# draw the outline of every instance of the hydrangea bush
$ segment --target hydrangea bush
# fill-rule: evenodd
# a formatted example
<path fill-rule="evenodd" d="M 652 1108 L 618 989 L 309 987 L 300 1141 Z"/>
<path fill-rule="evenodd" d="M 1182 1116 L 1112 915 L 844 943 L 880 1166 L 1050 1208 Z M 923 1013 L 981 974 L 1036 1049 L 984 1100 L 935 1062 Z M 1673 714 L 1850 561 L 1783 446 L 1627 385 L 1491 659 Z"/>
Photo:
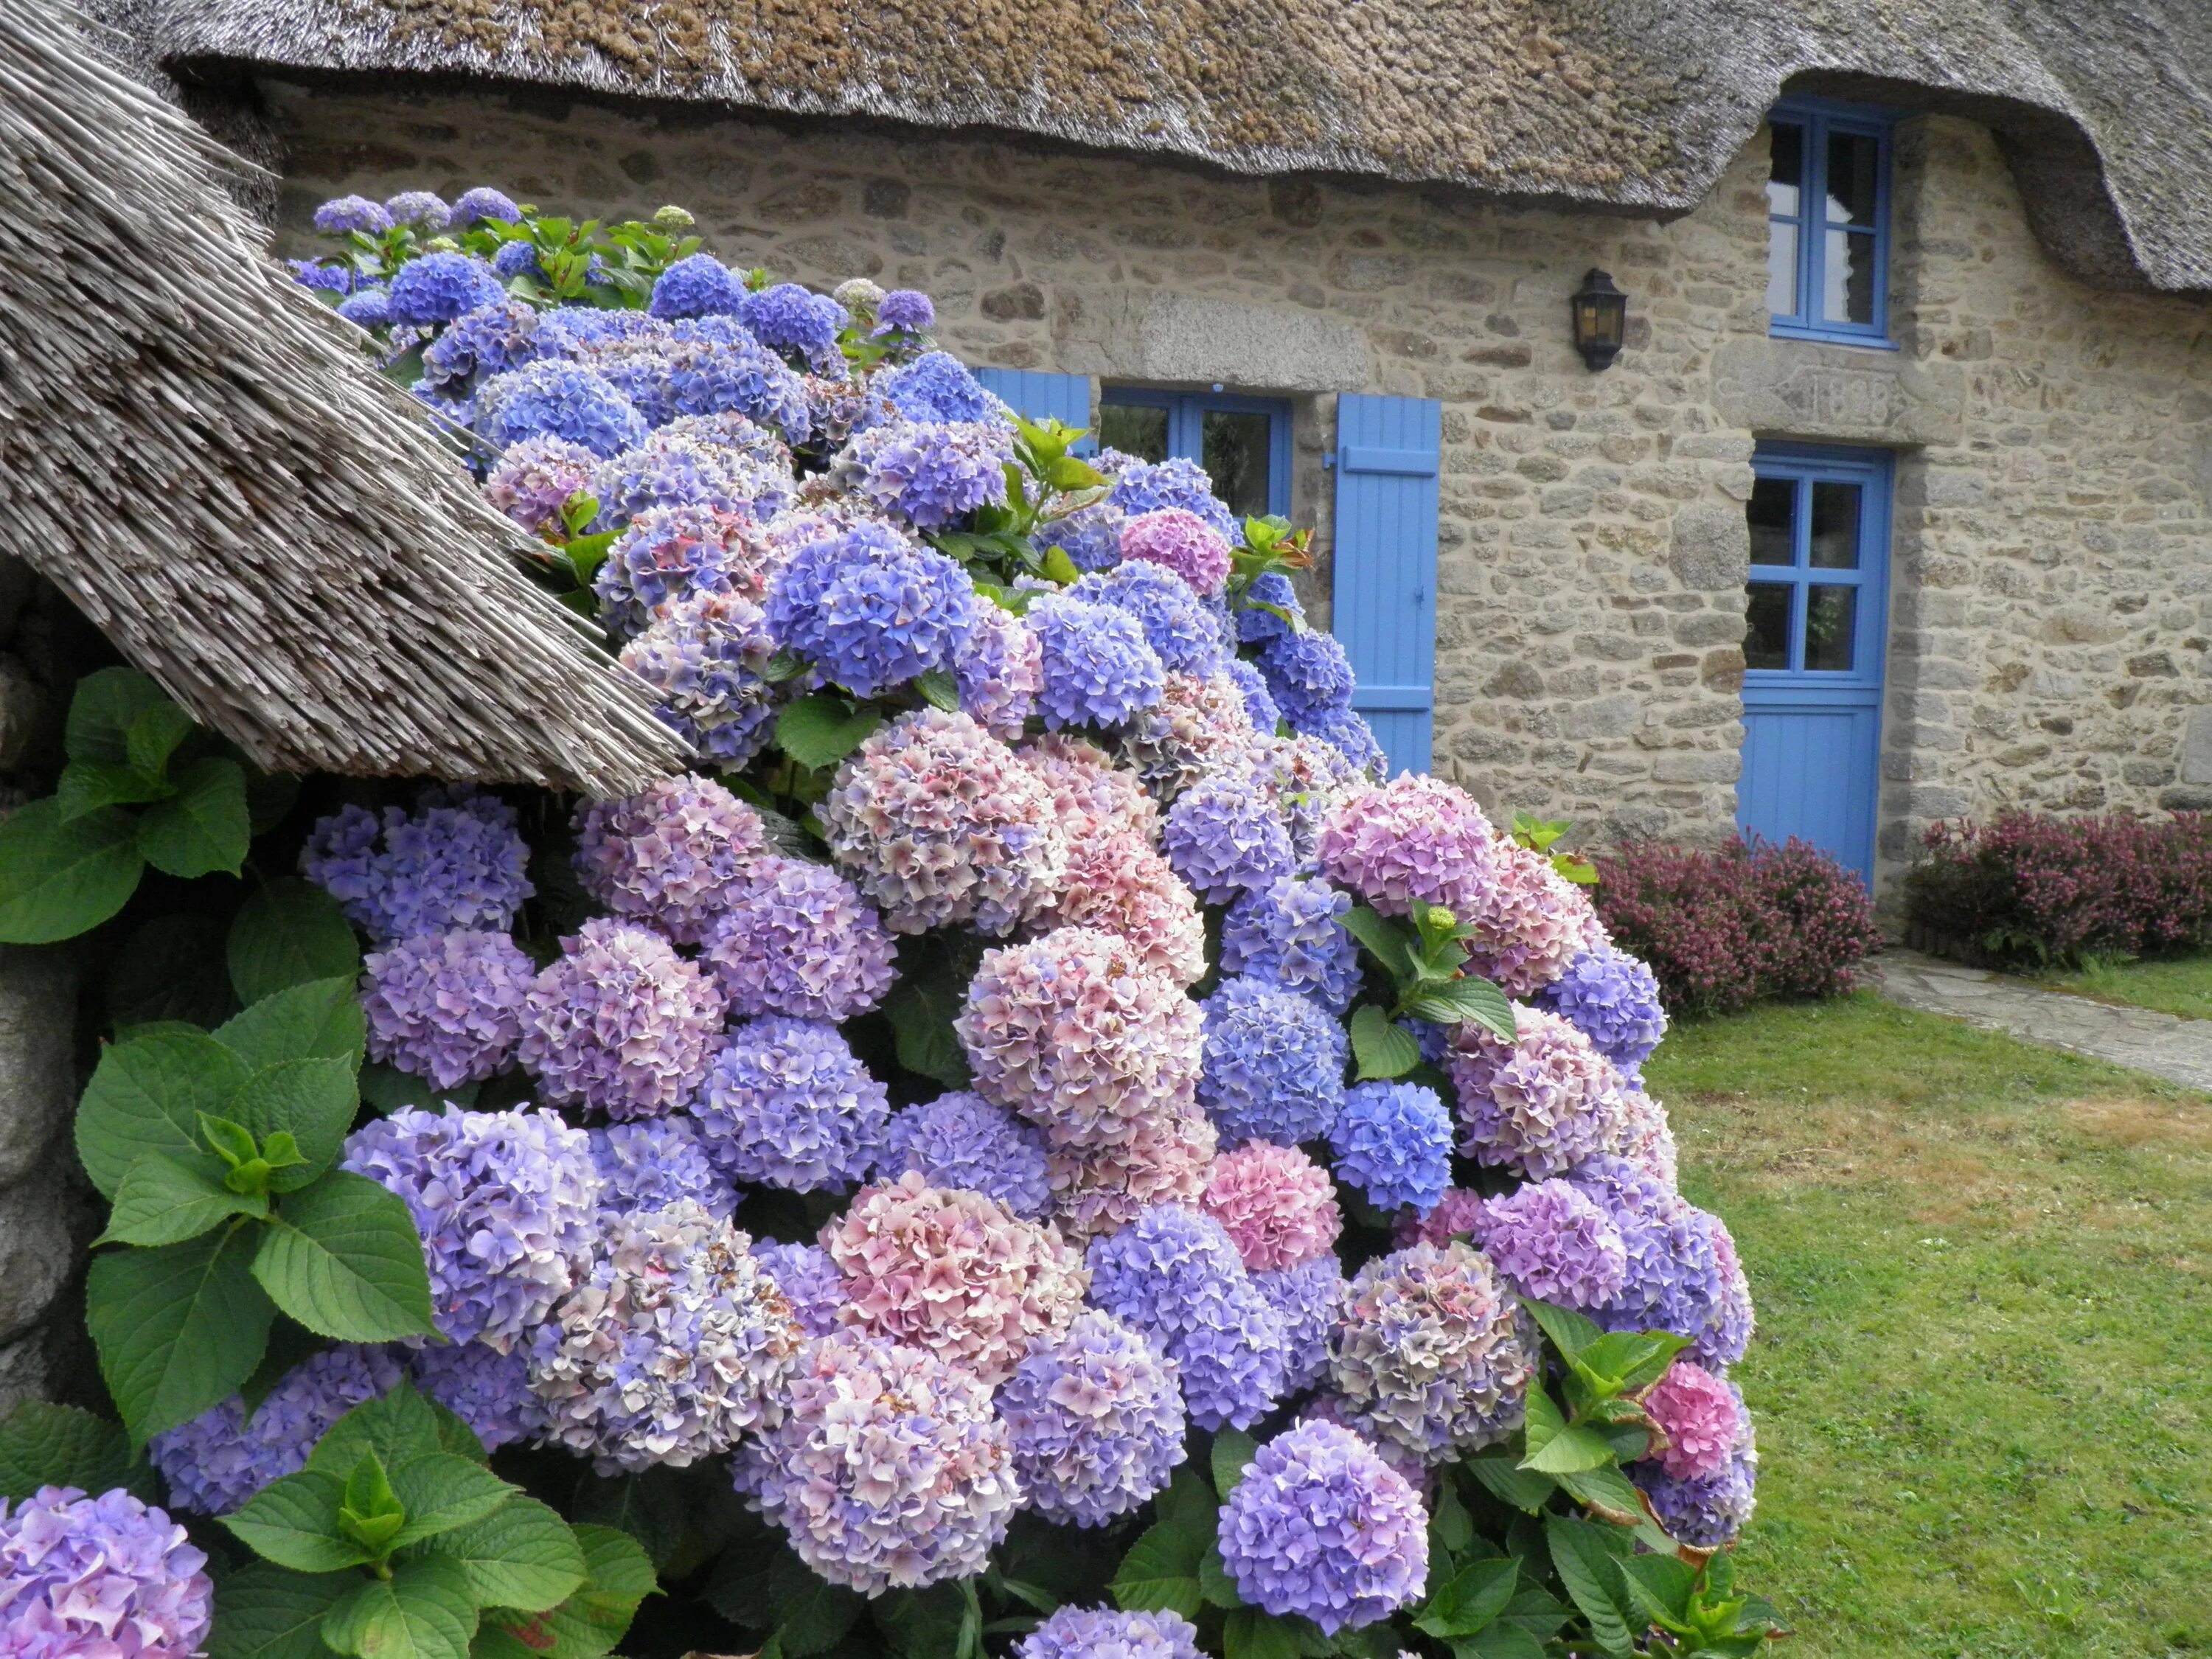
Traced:
<path fill-rule="evenodd" d="M 1386 775 L 1343 649 L 1303 617 L 1304 535 L 1229 513 L 1194 464 L 1081 453 L 1080 431 L 1020 420 L 933 340 L 927 298 L 854 280 L 826 295 L 719 263 L 673 209 L 641 225 L 579 225 L 486 191 L 326 204 L 302 279 L 332 300 L 539 551 L 537 569 L 652 689 L 696 766 L 621 801 L 324 782 L 267 814 L 226 956 L 241 1012 L 125 1021 L 81 1109 L 78 1144 L 113 1213 L 88 1299 L 124 1431 L 53 1410 L 9 1423 L 0 1473 L 40 1481 L 0 1506 L 0 1647 L 15 1653 L 272 1653 L 495 1659 L 722 1652 L 1071 1659 L 1571 1654 L 1753 1652 L 1771 1615 L 1735 1587 L 1726 1547 L 1750 1512 L 1757 1455 L 1736 1384 L 1752 1309 L 1728 1231 L 1678 1194 L 1664 1113 L 1638 1080 L 1666 1024 L 1650 971 L 1614 945 L 1569 872 L 1440 779 Z"/>

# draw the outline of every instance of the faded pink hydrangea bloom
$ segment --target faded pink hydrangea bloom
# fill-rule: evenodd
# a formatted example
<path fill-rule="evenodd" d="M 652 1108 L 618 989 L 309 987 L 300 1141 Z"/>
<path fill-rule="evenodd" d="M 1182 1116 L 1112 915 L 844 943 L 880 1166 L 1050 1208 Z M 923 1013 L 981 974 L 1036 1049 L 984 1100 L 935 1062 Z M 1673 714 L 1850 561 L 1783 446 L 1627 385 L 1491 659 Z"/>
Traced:
<path fill-rule="evenodd" d="M 586 922 L 576 934 L 563 941 L 563 954 L 537 976 L 525 1006 L 525 1034 L 517 1056 L 541 1081 L 550 1098 L 596 1108 L 617 1119 L 655 1115 L 681 1106 L 703 1078 L 722 1026 L 725 1010 L 720 994 L 699 966 L 682 958 L 659 933 L 602 916 Z"/>
<path fill-rule="evenodd" d="M 1592 1156 L 1621 1152 L 1629 1133 L 1629 1110 L 1618 1075 L 1577 1029 L 1557 1016 L 1516 1003 L 1516 1036 L 1508 1044 L 1472 1021 L 1453 1027 L 1446 1062 L 1458 1097 L 1462 1152 L 1534 1179 L 1565 1174 Z"/>
<path fill-rule="evenodd" d="M 1053 906 L 1037 920 L 1044 930 L 1066 926 L 1091 927 L 1115 934 L 1136 947 L 1144 963 L 1182 987 L 1194 983 L 1206 971 L 1204 919 L 1195 896 L 1152 844 L 1125 830 L 1073 841 L 1066 871 Z"/>
<path fill-rule="evenodd" d="M 1120 738 L 1117 750 L 1159 798 L 1168 799 L 1212 774 L 1226 769 L 1248 769 L 1255 763 L 1255 732 L 1242 692 L 1226 675 L 1168 674 L 1160 702 L 1132 718 Z"/>
<path fill-rule="evenodd" d="M 1525 997 L 1559 977 L 1595 937 L 1596 918 L 1590 902 L 1578 889 L 1557 873 L 1547 857 L 1507 840 L 1499 840 L 1492 847 L 1492 865 L 1490 880 L 1474 888 L 1459 918 L 1478 930 L 1468 944 L 1471 955 L 1468 971 L 1492 980 L 1510 996 Z"/>
<path fill-rule="evenodd" d="M 1217 1132 L 1209 1116 L 1194 1104 L 1160 1117 L 1139 1120 L 1128 1139 L 1101 1147 L 1053 1152 L 1048 1161 L 1054 1218 L 1064 1234 L 1078 1241 L 1113 1235 L 1154 1204 L 1197 1205 L 1217 1147 Z"/>
<path fill-rule="evenodd" d="M 1158 564 L 1176 573 L 1203 597 L 1220 593 L 1231 569 L 1232 549 L 1221 532 L 1194 514 L 1175 507 L 1137 514 L 1125 521 L 1119 538 L 1122 559 Z"/>
<path fill-rule="evenodd" d="M 1726 1468 L 1738 1440 L 1740 1413 L 1737 1399 L 1726 1383 L 1692 1360 L 1678 1358 L 1661 1380 L 1644 1398 L 1643 1405 L 1666 1438 L 1657 1459 L 1668 1474 L 1680 1480 L 1709 1478 Z"/>
<path fill-rule="evenodd" d="M 1050 732 L 1024 744 L 1017 754 L 1049 792 L 1054 811 L 1072 845 L 1121 831 L 1135 835 L 1148 844 L 1157 842 L 1160 828 L 1159 809 L 1133 772 L 1117 767 L 1110 757 L 1085 739 L 1063 732 Z"/>
<path fill-rule="evenodd" d="M 647 923 L 679 944 L 696 945 L 768 850 L 759 815 L 718 782 L 689 774 L 656 781 L 643 792 L 621 800 L 592 804 L 580 816 L 574 866 L 587 891 L 617 915 Z"/>
<path fill-rule="evenodd" d="M 1471 913 L 1495 879 L 1498 846 L 1491 825 L 1478 805 L 1461 789 L 1432 776 L 1407 774 L 1380 787 L 1352 797 L 1329 817 L 1320 835 L 1317 856 L 1323 873 L 1335 884 L 1351 890 L 1385 915 L 1408 915 L 1414 898 Z"/>
<path fill-rule="evenodd" d="M 1228 1233 L 1248 1271 L 1272 1272 L 1296 1266 L 1328 1251 L 1341 1231 L 1342 1219 L 1329 1174 L 1300 1149 L 1255 1139 L 1215 1159 L 1209 1170 L 1200 1205 Z"/>

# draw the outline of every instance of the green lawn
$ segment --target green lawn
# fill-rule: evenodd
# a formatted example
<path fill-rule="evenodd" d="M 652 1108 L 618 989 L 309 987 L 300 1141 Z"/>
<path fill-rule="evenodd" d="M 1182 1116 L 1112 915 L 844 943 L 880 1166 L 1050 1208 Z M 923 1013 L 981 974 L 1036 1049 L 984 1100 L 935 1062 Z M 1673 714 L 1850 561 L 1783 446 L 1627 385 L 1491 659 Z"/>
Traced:
<path fill-rule="evenodd" d="M 1778 1006 L 1677 1028 L 1646 1072 L 1676 1124 L 1686 1191 L 1730 1221 L 1758 1296 L 1761 1332 L 1737 1376 L 1759 1419 L 1764 1478 L 1742 1564 L 1799 1628 L 1787 1651 L 1807 1659 L 2071 1659 L 2212 1652 L 2212 1103 L 2141 1075 L 2020 1044 L 1862 997 L 1822 1005 Z"/>
<path fill-rule="evenodd" d="M 2119 963 L 2092 961 L 2075 971 L 2055 972 L 2044 976 L 2045 983 L 2105 1000 L 2119 1002 L 2196 1018 L 2212 1018 L 2212 955 Z"/>

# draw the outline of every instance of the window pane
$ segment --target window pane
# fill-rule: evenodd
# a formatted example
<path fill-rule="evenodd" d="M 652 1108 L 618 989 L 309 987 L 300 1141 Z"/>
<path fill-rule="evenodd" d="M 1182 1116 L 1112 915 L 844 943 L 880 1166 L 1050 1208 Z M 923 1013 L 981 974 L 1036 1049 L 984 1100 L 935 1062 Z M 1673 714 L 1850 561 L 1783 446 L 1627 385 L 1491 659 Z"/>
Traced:
<path fill-rule="evenodd" d="M 1879 143 L 1874 136 L 1837 132 L 1830 134 L 1827 143 L 1826 216 L 1830 222 L 1871 228 L 1875 222 L 1876 180 Z"/>
<path fill-rule="evenodd" d="M 1859 563 L 1859 518 L 1862 489 L 1857 484 L 1840 483 L 1815 483 L 1813 487 L 1810 564 L 1816 568 L 1856 569 Z"/>
<path fill-rule="evenodd" d="M 1217 495 L 1237 517 L 1265 516 L 1269 512 L 1271 418 L 1264 413 L 1206 410 L 1201 414 L 1202 465 L 1212 479 Z"/>
<path fill-rule="evenodd" d="M 1764 477 L 1757 479 L 1747 511 L 1750 540 L 1750 562 L 1755 565 L 1790 566 L 1795 562 L 1793 523 L 1796 489 L 1793 479 Z"/>
<path fill-rule="evenodd" d="M 1824 319 L 1870 325 L 1874 320 L 1875 238 L 1869 234 L 1830 229 L 1826 232 Z"/>
<path fill-rule="evenodd" d="M 1797 267 L 1800 229 L 1794 222 L 1770 222 L 1767 301 L 1771 315 L 1787 317 L 1801 313 L 1797 289 Z"/>
<path fill-rule="evenodd" d="M 1747 667 L 1754 669 L 1787 670 L 1790 666 L 1790 609 L 1793 589 L 1790 584 L 1750 583 L 1744 650 Z"/>
<path fill-rule="evenodd" d="M 1808 588 L 1804 668 L 1817 672 L 1848 672 L 1852 668 L 1855 641 L 1856 602 L 1860 590 L 1851 586 L 1815 585 Z"/>
<path fill-rule="evenodd" d="M 1803 166 L 1803 127 L 1796 125 L 1778 123 L 1771 127 L 1771 165 L 1767 192 L 1771 213 L 1786 217 L 1798 214 Z"/>
<path fill-rule="evenodd" d="M 1169 411 L 1164 408 L 1107 403 L 1102 405 L 1099 439 L 1103 447 L 1124 452 L 1154 465 L 1168 459 Z"/>

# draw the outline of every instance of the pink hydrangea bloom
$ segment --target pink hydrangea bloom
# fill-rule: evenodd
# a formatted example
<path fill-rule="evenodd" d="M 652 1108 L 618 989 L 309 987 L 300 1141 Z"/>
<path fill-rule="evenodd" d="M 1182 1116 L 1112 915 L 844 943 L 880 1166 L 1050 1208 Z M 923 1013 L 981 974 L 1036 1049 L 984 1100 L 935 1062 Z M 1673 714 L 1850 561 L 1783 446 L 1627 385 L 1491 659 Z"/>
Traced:
<path fill-rule="evenodd" d="M 1255 761 L 1255 733 L 1238 687 L 1224 675 L 1168 674 L 1159 702 L 1133 715 L 1117 740 L 1118 751 L 1161 799 L 1170 799 L 1204 778 L 1225 769 L 1249 769 Z"/>
<path fill-rule="evenodd" d="M 1051 732 L 1026 743 L 1018 751 L 1024 765 L 1042 782 L 1051 795 L 1056 819 L 1062 823 L 1071 845 L 1117 832 L 1131 833 L 1149 844 L 1157 842 L 1160 828 L 1159 810 L 1134 773 L 1116 767 L 1109 756 L 1084 738 L 1062 732 Z"/>
<path fill-rule="evenodd" d="M 1342 1220 L 1330 1176 L 1301 1150 L 1256 1139 L 1215 1159 L 1209 1170 L 1200 1206 L 1226 1230 L 1249 1272 L 1272 1272 L 1298 1265 L 1329 1250 L 1341 1231 Z"/>
<path fill-rule="evenodd" d="M 1018 1219 L 1004 1204 L 977 1193 L 932 1188 L 917 1171 L 864 1189 L 844 1216 L 824 1225 L 820 1239 L 846 1280 L 847 1300 L 838 1316 L 848 1326 L 918 1347 L 964 1367 L 993 1387 L 1006 1379 L 1034 1341 L 1055 1336 L 1076 1316 L 1089 1281 L 1080 1254 L 1048 1227 Z"/>
<path fill-rule="evenodd" d="M 1206 1113 L 1192 1104 L 1160 1117 L 1140 1119 L 1128 1139 L 1099 1148 L 1055 1151 L 1047 1159 L 1054 1220 L 1065 1235 L 1079 1242 L 1117 1232 L 1156 1203 L 1196 1206 L 1217 1148 L 1217 1131 Z"/>
<path fill-rule="evenodd" d="M 537 977 L 526 1004 L 520 1063 L 540 1079 L 550 1098 L 599 1109 L 617 1118 L 649 1117 L 677 1108 L 696 1090 L 712 1057 L 725 1014 L 721 996 L 700 968 L 679 957 L 665 939 L 644 928 L 603 917 L 587 921 L 563 944 L 563 954 Z"/>
<path fill-rule="evenodd" d="M 1516 1004 L 1516 1038 L 1509 1044 L 1472 1021 L 1453 1028 L 1446 1062 L 1458 1097 L 1462 1152 L 1534 1179 L 1562 1175 L 1595 1154 L 1620 1152 L 1628 1135 L 1628 1111 L 1617 1074 L 1580 1031 L 1558 1016 Z"/>
<path fill-rule="evenodd" d="M 1055 1147 L 1097 1147 L 1128 1139 L 1140 1123 L 1164 1116 L 1192 1102 L 1203 1060 L 1202 1012 L 1170 979 L 1146 967 L 1129 942 L 1094 927 L 1063 927 L 1030 941 L 986 953 L 954 1027 L 972 1066 L 976 1092 L 1040 1125 Z"/>
<path fill-rule="evenodd" d="M 1419 1243 L 1442 1247 L 1455 1237 L 1469 1237 L 1480 1224 L 1484 1201 L 1480 1194 L 1468 1188 L 1449 1188 L 1437 1206 L 1423 1216 L 1408 1210 L 1400 1216 L 1394 1227 L 1394 1242 L 1400 1246 Z"/>
<path fill-rule="evenodd" d="M 1182 576 L 1200 596 L 1212 596 L 1222 592 L 1231 568 L 1232 549 L 1221 532 L 1192 513 L 1170 507 L 1138 514 L 1127 520 L 1121 530 L 1120 550 L 1124 559 L 1159 564 Z"/>
<path fill-rule="evenodd" d="M 1498 844 L 1481 808 L 1461 789 L 1432 776 L 1405 774 L 1390 783 L 1351 798 L 1330 816 L 1321 832 L 1317 851 L 1322 871 L 1334 884 L 1353 891 L 1385 915 L 1407 915 L 1413 898 L 1472 913 L 1480 895 L 1493 883 Z"/>
<path fill-rule="evenodd" d="M 965 714 L 925 708 L 902 714 L 869 738 L 843 765 L 817 812 L 832 853 L 882 910 L 886 926 L 901 933 L 966 921 L 985 933 L 1005 934 L 1048 899 L 1065 869 L 1066 848 L 1048 791 L 1012 752 Z"/>
<path fill-rule="evenodd" d="M 1741 1422 L 1737 1399 L 1726 1383 L 1692 1360 L 1678 1358 L 1661 1380 L 1645 1396 L 1642 1404 L 1667 1439 L 1657 1457 L 1667 1474 L 1680 1480 L 1709 1478 L 1726 1468 L 1735 1448 Z"/>
<path fill-rule="evenodd" d="M 1468 971 L 1492 980 L 1510 996 L 1525 997 L 1559 977 L 1590 940 L 1597 921 L 1589 899 L 1553 869 L 1549 858 L 1505 839 L 1492 844 L 1491 878 L 1471 892 L 1459 918 L 1479 930 L 1469 944 L 1471 957 Z"/>
<path fill-rule="evenodd" d="M 759 815 L 720 784 L 690 774 L 659 780 L 635 797 L 589 805 L 580 819 L 574 865 L 590 894 L 617 915 L 647 922 L 680 944 L 696 944 L 767 848 Z"/>
<path fill-rule="evenodd" d="M 1168 862 L 1149 842 L 1129 832 L 1122 831 L 1072 841 L 1067 868 L 1054 903 L 1038 921 L 1045 929 L 1067 925 L 1096 928 L 1118 935 L 1136 947 L 1146 964 L 1184 987 L 1195 982 L 1206 971 L 1204 919 L 1196 898 Z"/>

